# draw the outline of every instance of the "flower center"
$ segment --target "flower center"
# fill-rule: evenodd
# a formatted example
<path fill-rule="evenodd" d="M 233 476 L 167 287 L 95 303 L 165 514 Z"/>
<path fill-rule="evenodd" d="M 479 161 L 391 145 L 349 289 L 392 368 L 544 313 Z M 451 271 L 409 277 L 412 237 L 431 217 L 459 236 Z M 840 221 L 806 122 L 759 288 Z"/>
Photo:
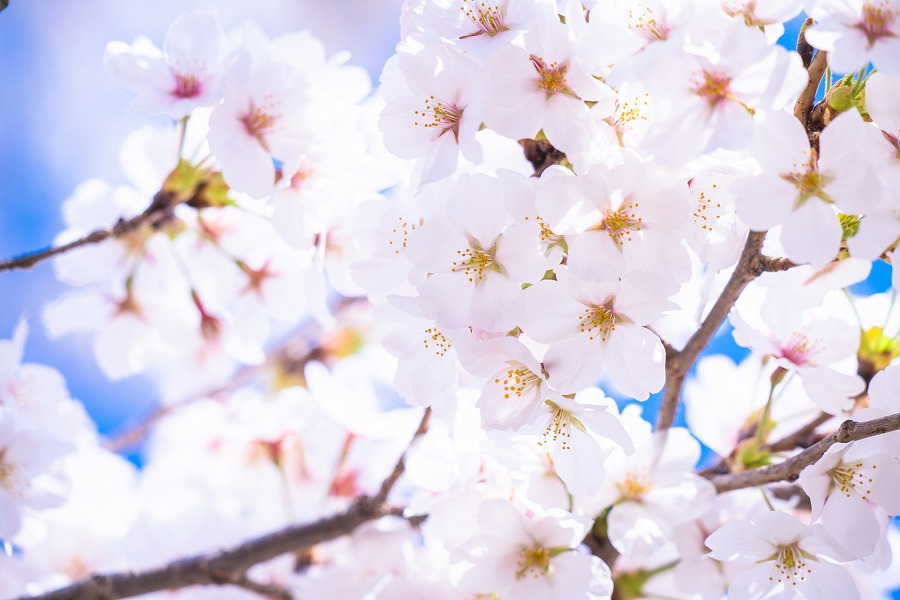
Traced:
<path fill-rule="evenodd" d="M 529 575 L 535 578 L 549 575 L 551 570 L 550 563 L 551 554 L 549 549 L 543 547 L 536 543 L 522 548 L 519 553 L 517 563 L 516 578 L 521 579 Z"/>
<path fill-rule="evenodd" d="M 452 344 L 438 328 L 426 328 L 424 331 L 423 344 L 425 349 L 433 352 L 437 357 L 443 357 L 452 348 Z"/>
<path fill-rule="evenodd" d="M 268 150 L 267 145 L 265 140 L 265 136 L 273 132 L 282 116 L 282 113 L 278 112 L 278 106 L 271 95 L 264 96 L 262 105 L 258 106 L 251 100 L 248 110 L 241 119 L 247 133 L 258 140 L 262 146 Z"/>
<path fill-rule="evenodd" d="M 691 91 L 702 98 L 709 104 L 710 108 L 715 108 L 723 101 L 728 100 L 730 95 L 729 86 L 731 78 L 719 71 L 709 71 L 703 70 L 699 73 L 695 73 L 692 77 L 692 84 Z"/>
<path fill-rule="evenodd" d="M 17 466 L 5 460 L 5 449 L 0 452 L 0 487 L 4 488 L 16 496 L 22 496 L 20 487 L 24 487 Z"/>
<path fill-rule="evenodd" d="M 464 110 L 453 104 L 445 104 L 432 95 L 425 100 L 425 107 L 421 110 L 414 110 L 414 125 L 438 130 L 436 138 L 449 131 L 453 133 L 454 137 L 458 143 L 459 127 L 459 122 Z"/>
<path fill-rule="evenodd" d="M 615 328 L 618 317 L 608 306 L 593 305 L 585 308 L 582 315 L 578 316 L 580 332 L 588 334 L 590 340 L 597 338 L 604 342 Z"/>
<path fill-rule="evenodd" d="M 797 585 L 797 581 L 804 581 L 806 577 L 812 571 L 807 566 L 805 553 L 800 550 L 795 542 L 788 545 L 778 547 L 778 552 L 775 557 L 775 562 L 772 575 L 769 577 L 769 581 L 776 581 L 777 583 L 790 582 L 792 586 Z"/>
<path fill-rule="evenodd" d="M 407 222 L 403 217 L 397 217 L 400 224 L 398 227 L 392 228 L 392 237 L 397 239 L 389 239 L 387 244 L 393 248 L 395 254 L 400 254 L 401 249 L 405 249 L 407 247 L 409 234 L 417 228 L 416 224 Z"/>
<path fill-rule="evenodd" d="M 895 11 L 886 6 L 884 2 L 872 3 L 874 2 L 866 2 L 862 9 L 863 19 L 857 23 L 856 28 L 863 32 L 867 39 L 869 49 L 880 39 L 887 37 L 893 37 L 897 34 L 891 31 L 891 26 L 897 15 Z"/>
<path fill-rule="evenodd" d="M 558 93 L 562 93 L 575 96 L 566 86 L 566 76 L 568 65 L 559 65 L 556 61 L 550 62 L 548 65 L 543 58 L 532 54 L 530 58 L 533 65 L 538 74 L 537 84 L 539 89 L 543 90 L 546 94 L 548 98 L 553 95 Z"/>
<path fill-rule="evenodd" d="M 850 464 L 842 463 L 830 471 L 833 484 L 840 492 L 845 494 L 849 499 L 852 492 L 858 493 L 862 500 L 866 500 L 871 491 L 869 486 L 873 482 L 872 478 L 861 472 L 862 469 L 866 468 L 863 462 L 858 462 Z M 874 464 L 871 468 L 875 468 Z"/>
<path fill-rule="evenodd" d="M 549 400 L 545 402 L 551 407 L 552 411 L 551 415 L 545 427 L 538 440 L 538 445 L 542 446 L 553 443 L 561 440 L 561 450 L 570 450 L 572 447 L 570 443 L 573 420 L 572 413 L 559 407 L 554 403 Z"/>
<path fill-rule="evenodd" d="M 639 203 L 625 202 L 615 209 L 608 209 L 598 228 L 600 230 L 605 230 L 614 243 L 621 248 L 623 243 L 632 241 L 632 234 L 642 230 L 642 217 L 638 216 L 634 209 L 639 209 Z"/>
<path fill-rule="evenodd" d="M 657 40 L 661 41 L 666 39 L 669 31 L 667 27 L 663 24 L 658 22 L 655 17 L 652 8 L 646 7 L 639 2 L 636 7 L 638 12 L 629 9 L 628 18 L 628 29 L 637 33 L 649 41 L 653 41 Z"/>
<path fill-rule="evenodd" d="M 474 24 L 477 29 L 475 32 L 461 36 L 459 39 L 463 39 L 480 35 L 485 34 L 491 37 L 508 29 L 504 24 L 504 16 L 503 11 L 497 3 L 493 2 L 462 0 L 462 5 L 460 9 L 467 18 Z"/>
<path fill-rule="evenodd" d="M 623 481 L 616 484 L 619 491 L 621 500 L 632 500 L 638 498 L 648 491 L 652 490 L 652 485 L 649 475 L 646 470 L 643 469 L 629 470 Z"/>
<path fill-rule="evenodd" d="M 202 88 L 202 83 L 194 74 L 187 74 L 175 73 L 175 89 L 170 93 L 174 96 L 182 99 L 193 98 L 201 94 Z"/>
<path fill-rule="evenodd" d="M 693 221 L 702 231 L 711 233 L 718 220 L 720 220 L 724 212 L 721 202 L 716 202 L 703 190 L 694 193 L 697 202 L 693 215 Z M 717 189 L 717 184 L 710 184 L 713 189 Z"/>
<path fill-rule="evenodd" d="M 809 161 L 801 164 L 794 163 L 792 172 L 781 174 L 781 178 L 792 184 L 797 188 L 798 194 L 795 204 L 795 208 L 800 206 L 804 203 L 811 197 L 816 197 L 828 203 L 832 202 L 825 191 L 825 186 L 828 180 L 823 174 L 818 171 L 816 155 L 810 151 L 809 157 Z"/>
<path fill-rule="evenodd" d="M 792 363 L 798 366 L 804 366 L 810 363 L 811 357 L 818 352 L 819 348 L 816 340 L 810 340 L 803 332 L 794 332 L 784 346 L 782 346 L 777 356 L 788 360 Z"/>
<path fill-rule="evenodd" d="M 493 249 L 486 251 L 476 244 L 462 250 L 457 250 L 458 260 L 452 261 L 451 272 L 456 273 L 462 273 L 467 277 L 470 282 L 477 283 L 484 279 L 485 273 L 487 271 L 501 272 L 501 266 L 496 261 L 493 255 Z"/>
<path fill-rule="evenodd" d="M 511 393 L 516 395 L 519 398 L 537 388 L 539 389 L 543 382 L 543 379 L 521 363 L 513 362 L 511 368 L 507 369 L 506 373 L 502 381 L 505 399 L 509 399 Z M 493 381 L 497 384 L 501 383 L 501 379 L 498 377 Z"/>

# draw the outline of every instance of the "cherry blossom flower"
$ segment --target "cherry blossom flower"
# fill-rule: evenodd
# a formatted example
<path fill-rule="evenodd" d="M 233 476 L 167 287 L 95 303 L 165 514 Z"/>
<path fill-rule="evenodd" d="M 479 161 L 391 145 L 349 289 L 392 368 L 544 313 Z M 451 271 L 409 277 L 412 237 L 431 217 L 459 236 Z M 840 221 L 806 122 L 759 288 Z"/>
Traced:
<path fill-rule="evenodd" d="M 815 47 L 828 52 L 828 63 L 837 72 L 848 73 L 857 71 L 871 62 L 881 71 L 896 74 L 900 73 L 900 40 L 900 3 L 895 0 L 822 0 L 811 5 L 809 14 L 817 21 L 807 32 L 807 40 Z"/>
<path fill-rule="evenodd" d="M 483 58 L 528 29 L 536 18 L 555 16 L 556 6 L 552 0 L 539 0 L 527 2 L 520 2 L 508 0 L 414 0 L 413 19 L 423 30 L 432 32 L 452 43 Z"/>
<path fill-rule="evenodd" d="M 457 342 L 469 336 L 468 330 L 455 330 L 441 329 L 432 321 L 423 317 L 414 298 L 391 296 L 386 303 L 379 305 L 372 314 L 385 348 L 399 358 L 394 384 L 401 395 L 409 403 L 420 406 L 432 406 L 438 415 L 452 416 L 456 406 L 458 357 Z"/>
<path fill-rule="evenodd" d="M 462 573 L 459 583 L 460 588 L 468 591 L 514 598 L 550 599 L 557 598 L 610 598 L 612 586 L 608 567 L 598 558 L 575 550 L 590 527 L 589 520 L 559 511 L 528 519 L 509 501 L 495 499 L 483 502 L 477 516 L 481 534 L 464 544 L 460 553 L 468 568 Z"/>
<path fill-rule="evenodd" d="M 734 337 L 736 342 L 765 356 L 771 356 L 780 367 L 797 373 L 811 399 L 826 412 L 837 414 L 850 407 L 850 398 L 864 390 L 864 383 L 858 375 L 845 372 L 846 368 L 838 369 L 836 364 L 855 355 L 858 348 L 858 331 L 848 323 L 837 318 L 817 319 L 808 315 L 802 322 L 797 322 L 797 314 L 785 309 L 780 316 L 770 313 L 762 315 L 763 322 L 753 326 L 743 319 L 738 311 L 731 314 L 731 321 L 735 328 Z"/>
<path fill-rule="evenodd" d="M 305 143 L 303 136 L 306 126 L 306 116 L 302 113 L 308 102 L 308 92 L 303 77 L 285 64 L 263 56 L 252 56 L 248 51 L 235 58 L 225 76 L 224 103 L 215 109 L 210 119 L 209 144 L 214 155 L 221 163 L 223 176 L 230 187 L 256 198 L 262 198 L 274 192 L 275 170 L 273 160 L 292 161 L 302 152 Z"/>
<path fill-rule="evenodd" d="M 43 432 L 32 429 L 10 409 L 0 406 L 0 538 L 8 540 L 18 533 L 22 523 L 23 509 L 41 510 L 61 505 L 65 499 L 65 483 L 59 471 L 59 460 L 72 450 L 71 444 L 55 440 Z"/>
<path fill-rule="evenodd" d="M 585 101 L 598 102 L 608 106 L 611 113 L 615 94 L 610 88 L 593 77 L 592 64 L 583 64 L 569 30 L 555 16 L 551 19 L 543 19 L 538 26 L 525 34 L 524 47 L 508 45 L 495 52 L 486 65 L 485 81 L 486 125 L 501 134 L 514 139 L 535 137 L 540 129 L 554 146 L 566 152 L 580 149 L 588 144 L 590 113 Z"/>
<path fill-rule="evenodd" d="M 548 400 L 558 403 L 562 402 L 561 395 L 550 388 L 540 365 L 526 346 L 514 337 L 501 337 L 463 346 L 461 351 L 460 360 L 469 372 L 486 378 L 482 393 L 476 405 L 481 413 L 483 427 L 487 429 L 505 429 L 516 430 L 533 421 L 542 405 Z"/>
<path fill-rule="evenodd" d="M 386 81 L 380 91 L 387 98 L 379 122 L 386 148 L 394 154 L 403 158 L 422 158 L 422 170 L 421 183 L 429 183 L 448 175 L 455 170 L 459 153 L 475 164 L 482 161 L 482 150 L 475 137 L 482 121 L 483 106 L 478 96 L 480 85 L 471 76 L 481 68 L 478 64 L 461 54 L 450 49 L 438 50 L 408 41 L 398 51 L 398 67 L 403 73 L 406 90 L 391 90 Z"/>
<path fill-rule="evenodd" d="M 766 44 L 763 34 L 738 23 L 720 29 L 714 48 L 701 47 L 689 52 L 664 44 L 654 45 L 634 60 L 634 75 L 643 81 L 660 110 L 657 119 L 643 141 L 643 148 L 652 148 L 655 159 L 670 164 L 677 164 L 718 148 L 733 149 L 745 148 L 750 142 L 757 114 L 780 111 L 791 104 L 806 84 L 807 76 L 797 55 Z M 669 101 L 663 106 L 662 99 Z"/>
<path fill-rule="evenodd" d="M 675 428 L 650 434 L 648 424 L 641 424 L 636 415 L 630 411 L 622 416 L 635 442 L 635 453 L 627 457 L 615 449 L 607 462 L 607 477 L 598 495 L 592 500 L 600 508 L 611 507 L 607 516 L 609 540 L 618 551 L 626 555 L 648 556 L 659 545 L 673 536 L 675 526 L 698 517 L 706 511 L 714 495 L 714 491 L 710 483 L 692 472 L 700 453 L 699 444 L 685 428 Z"/>
<path fill-rule="evenodd" d="M 758 176 L 735 181 L 731 189 L 736 194 L 738 215 L 754 230 L 759 231 L 781 224 L 781 240 L 789 258 L 798 263 L 808 263 L 820 268 L 833 259 L 839 248 L 842 233 L 836 210 L 853 215 L 869 212 L 877 208 L 884 194 L 876 173 L 880 163 L 873 151 L 878 143 L 878 131 L 863 122 L 857 111 L 851 110 L 838 116 L 821 134 L 818 153 L 810 148 L 805 131 L 796 119 L 784 113 L 771 114 L 757 132 L 753 153 L 765 171 Z"/>
<path fill-rule="evenodd" d="M 865 443 L 833 444 L 815 464 L 808 467 L 800 474 L 800 482 L 812 502 L 812 519 L 821 519 L 824 527 L 842 546 L 850 557 L 862 558 L 872 554 L 890 516 L 900 514 L 900 501 L 895 492 L 896 481 L 900 481 L 900 461 L 897 456 L 883 453 Z"/>
<path fill-rule="evenodd" d="M 634 271 L 627 274 L 621 280 L 614 278 L 598 281 L 586 281 L 565 270 L 557 269 L 557 281 L 540 281 L 525 290 L 526 314 L 521 325 L 524 332 L 537 341 L 551 345 L 544 358 L 544 365 L 550 375 L 549 381 L 552 386 L 564 393 L 580 391 L 592 385 L 606 372 L 619 392 L 643 401 L 664 384 L 664 350 L 658 337 L 644 326 L 662 314 L 670 305 L 660 293 L 665 294 L 665 286 L 658 275 Z"/>
<path fill-rule="evenodd" d="M 632 441 L 620 418 L 615 404 L 597 388 L 590 388 L 577 394 L 574 398 L 560 397 L 545 401 L 543 416 L 547 418 L 538 442 L 551 457 L 555 471 L 564 482 L 569 493 L 584 496 L 591 496 L 599 492 L 605 478 L 605 471 L 602 467 L 607 457 L 606 440 L 618 445 L 627 456 L 635 450 Z M 543 419 L 537 418 L 535 423 L 540 425 Z"/>
<path fill-rule="evenodd" d="M 711 557 L 721 561 L 749 565 L 731 580 L 728 593 L 729 598 L 745 600 L 796 597 L 810 600 L 817 599 L 852 600 L 860 597 L 849 573 L 842 567 L 829 560 L 835 555 L 834 550 L 816 531 L 785 512 L 776 511 L 760 515 L 750 520 L 740 520 L 727 523 L 710 535 L 706 541 Z"/>
<path fill-rule="evenodd" d="M 461 177 L 451 191 L 453 201 L 447 204 L 444 218 L 437 217 L 429 222 L 430 233 L 417 235 L 418 245 L 410 249 L 417 267 L 431 274 L 420 287 L 422 313 L 435 320 L 439 326 L 454 328 L 472 325 L 488 331 L 500 331 L 514 328 L 523 307 L 522 283 L 539 281 L 551 266 L 540 250 L 540 236 L 538 223 L 512 223 L 503 201 L 506 191 L 501 181 L 481 175 Z"/>
<path fill-rule="evenodd" d="M 184 13 L 169 27 L 163 53 L 145 38 L 138 38 L 132 46 L 119 42 L 109 42 L 104 61 L 107 68 L 120 85 L 137 94 L 131 108 L 154 114 L 166 114 L 175 119 L 180 119 L 190 114 L 195 107 L 214 105 L 222 95 L 220 87 L 225 53 L 225 41 L 214 12 L 194 12 Z"/>

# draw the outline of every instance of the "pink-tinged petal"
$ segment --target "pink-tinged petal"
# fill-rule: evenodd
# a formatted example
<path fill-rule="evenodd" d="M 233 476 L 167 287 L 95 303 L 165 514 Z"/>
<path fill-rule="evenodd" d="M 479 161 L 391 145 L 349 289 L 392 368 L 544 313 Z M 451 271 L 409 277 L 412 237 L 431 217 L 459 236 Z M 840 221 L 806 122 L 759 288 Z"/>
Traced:
<path fill-rule="evenodd" d="M 111 42 L 107 45 L 103 63 L 117 83 L 128 90 L 138 94 L 167 88 L 172 81 L 172 77 L 168 66 L 162 56 L 161 52 L 146 38 L 139 38 L 133 47 L 121 42 Z"/>
<path fill-rule="evenodd" d="M 709 535 L 705 541 L 705 545 L 711 550 L 710 556 L 715 559 L 726 562 L 751 563 L 762 561 L 772 556 L 775 550 L 772 544 L 760 537 L 757 527 L 750 520 L 740 520 L 727 523 Z"/>
<path fill-rule="evenodd" d="M 194 11 L 183 14 L 174 21 L 167 34 L 164 46 L 167 57 L 175 68 L 192 65 L 202 65 L 205 71 L 213 70 L 216 64 L 222 57 L 225 51 L 225 39 L 219 27 L 218 21 L 214 12 L 204 11 Z"/>
<path fill-rule="evenodd" d="M 892 365 L 875 375 L 869 386 L 869 402 L 871 407 L 885 410 L 891 413 L 900 412 L 900 365 Z M 900 269 L 894 269 L 895 272 L 900 271 Z"/>
<path fill-rule="evenodd" d="M 223 176 L 230 187 L 258 199 L 266 197 L 274 191 L 275 171 L 271 156 L 261 145 L 259 141 L 249 135 L 238 114 L 234 113 L 225 106 L 220 106 L 215 109 L 210 119 L 209 141 L 211 150 L 221 163 Z"/>
<path fill-rule="evenodd" d="M 601 489 L 605 476 L 603 467 L 606 457 L 605 453 L 597 442 L 586 433 L 579 430 L 572 424 L 572 436 L 566 440 L 561 436 L 554 442 L 553 455 L 553 464 L 560 477 L 565 483 L 569 492 L 575 495 L 590 496 L 595 494 Z"/>
<path fill-rule="evenodd" d="M 878 207 L 886 193 L 876 172 L 883 160 L 879 151 L 884 139 L 877 127 L 863 122 L 857 110 L 850 110 L 840 114 L 820 135 L 820 150 L 819 169 L 829 180 L 825 186 L 825 191 L 842 212 L 853 214 L 870 213 Z"/>
<path fill-rule="evenodd" d="M 646 400 L 651 393 L 659 392 L 665 382 L 665 351 L 659 338 L 648 329 L 627 323 L 619 323 L 603 346 L 603 356 L 606 361 L 606 369 L 615 386 L 624 394 L 638 400 Z"/>
<path fill-rule="evenodd" d="M 796 188 L 784 179 L 768 174 L 735 181 L 730 189 L 735 196 L 737 214 L 747 226 L 756 231 L 764 231 L 772 227 L 783 223 L 790 213 L 797 194 Z"/>
<path fill-rule="evenodd" d="M 897 492 L 897 486 L 900 481 L 900 460 L 895 456 L 879 453 L 860 460 L 866 467 L 865 471 L 873 481 L 869 489 L 868 500 L 886 511 L 890 516 L 900 516 L 900 496 Z"/>
<path fill-rule="evenodd" d="M 430 142 L 421 163 L 421 185 L 437 181 L 452 174 L 456 170 L 459 153 L 459 146 L 453 135 L 447 133 Z"/>
<path fill-rule="evenodd" d="M 900 76 L 892 76 L 879 72 L 875 72 L 867 79 L 865 87 L 865 106 L 866 110 L 879 128 L 896 137 L 900 137 L 900 106 L 898 106 L 897 99 L 900 95 Z"/>
<path fill-rule="evenodd" d="M 436 273 L 428 277 L 420 286 L 422 314 L 428 318 L 433 319 L 441 327 L 460 328 L 469 326 L 469 312 L 475 287 L 464 277 L 456 274 Z"/>
<path fill-rule="evenodd" d="M 463 176 L 451 190 L 453 201 L 447 205 L 447 217 L 456 229 L 468 239 L 475 239 L 484 250 L 489 250 L 507 225 L 510 219 L 503 202 L 504 189 L 499 180 L 485 175 Z"/>
<path fill-rule="evenodd" d="M 563 393 L 578 392 L 595 384 L 602 376 L 604 372 L 604 362 L 601 350 L 603 342 L 599 340 L 590 340 L 586 334 L 581 334 L 563 341 L 553 344 L 544 356 L 544 365 L 550 375 L 549 382 L 553 388 Z"/>
<path fill-rule="evenodd" d="M 771 594 L 776 585 L 771 579 L 773 573 L 774 565 L 768 561 L 762 564 L 752 566 L 738 573 L 731 581 L 728 587 L 728 600 L 788 600 L 794 597 L 793 589 L 776 596 Z"/>
<path fill-rule="evenodd" d="M 765 512 L 752 520 L 757 529 L 758 535 L 766 541 L 775 546 L 788 545 L 810 535 L 810 528 L 792 515 L 782 511 Z"/>
<path fill-rule="evenodd" d="M 859 600 L 860 596 L 859 591 L 853 578 L 844 567 L 821 560 L 809 565 L 811 571 L 798 586 L 803 592 L 807 598 L 819 600 Z"/>
<path fill-rule="evenodd" d="M 638 502 L 626 501 L 614 506 L 608 516 L 608 535 L 611 543 L 619 552 L 625 555 L 647 556 L 667 539 L 671 529 L 666 521 L 653 519 Z"/>
<path fill-rule="evenodd" d="M 525 542 L 529 541 L 529 537 L 526 531 L 527 520 L 510 501 L 499 499 L 490 499 L 483 502 L 478 513 L 478 521 L 481 528 L 492 535 L 514 543 Z"/>
<path fill-rule="evenodd" d="M 568 296 L 558 282 L 550 280 L 545 280 L 538 282 L 524 290 L 526 316 L 521 324 L 522 329 L 530 337 L 539 342 L 548 343 L 579 335 L 578 318 L 586 307 Z"/>
<path fill-rule="evenodd" d="M 502 332 L 511 330 L 519 324 L 524 313 L 524 299 L 520 283 L 509 279 L 499 274 L 491 274 L 475 286 L 471 299 L 471 303 L 468 315 L 470 324 L 489 332 Z"/>
<path fill-rule="evenodd" d="M 790 259 L 797 263 L 809 263 L 814 267 L 823 267 L 833 259 L 839 250 L 842 234 L 841 226 L 836 213 L 832 206 L 812 197 L 791 213 L 784 221 L 782 231 L 782 243 Z"/>
<path fill-rule="evenodd" d="M 831 536 L 840 543 L 842 552 L 847 553 L 843 558 L 863 558 L 872 554 L 882 533 L 881 516 L 876 513 L 876 509 L 870 505 L 854 490 L 843 491 L 839 489 L 833 489 L 826 500 L 821 515 L 822 524 Z"/>
<path fill-rule="evenodd" d="M 435 136 L 433 131 L 418 124 L 416 113 L 421 109 L 420 102 L 410 96 L 401 96 L 387 102 L 382 110 L 378 126 L 383 135 L 383 142 L 388 151 L 399 157 L 407 159 L 414 159 L 423 156 L 434 141 Z M 439 140 L 448 136 L 440 136 Z"/>

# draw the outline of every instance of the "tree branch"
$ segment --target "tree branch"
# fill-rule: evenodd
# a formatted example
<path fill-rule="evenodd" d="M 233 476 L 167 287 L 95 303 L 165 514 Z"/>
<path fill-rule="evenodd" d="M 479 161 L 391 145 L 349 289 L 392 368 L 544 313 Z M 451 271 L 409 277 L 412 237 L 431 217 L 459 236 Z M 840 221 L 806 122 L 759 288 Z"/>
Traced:
<path fill-rule="evenodd" d="M 21 598 L 20 600 L 114 600 L 162 590 L 173 590 L 195 585 L 232 585 L 242 587 L 270 597 L 282 599 L 290 598 L 288 592 L 277 587 L 256 583 L 246 577 L 246 571 L 254 565 L 287 553 L 309 549 L 319 543 L 352 533 L 358 526 L 386 515 L 398 513 L 396 509 L 385 503 L 388 494 L 404 472 L 406 456 L 414 442 L 427 431 L 431 412 L 430 408 L 425 410 L 420 423 L 409 444 L 374 497 L 363 496 L 342 512 L 309 524 L 289 526 L 278 531 L 252 539 L 231 548 L 180 559 L 155 569 L 94 576 L 64 588 L 38 596 Z"/>
<path fill-rule="evenodd" d="M 120 219 L 111 228 L 96 230 L 78 239 L 62 245 L 31 252 L 0 262 L 0 272 L 22 269 L 28 269 L 45 260 L 83 246 L 96 244 L 111 238 L 118 239 L 126 236 L 146 226 L 157 227 L 172 216 L 171 211 L 174 197 L 170 192 L 159 191 L 150 206 L 142 213 L 129 219 Z"/>
<path fill-rule="evenodd" d="M 864 422 L 857 422 L 850 420 L 844 421 L 834 433 L 798 454 L 778 464 L 749 471 L 720 475 L 709 474 L 705 476 L 712 481 L 719 493 L 781 481 L 795 481 L 802 470 L 818 461 L 833 444 L 856 441 L 893 431 L 900 430 L 900 413 Z"/>
<path fill-rule="evenodd" d="M 809 118 L 809 114 L 814 104 L 817 91 L 822 78 L 827 68 L 827 53 L 819 50 L 813 58 L 808 68 L 808 81 L 807 86 L 800 95 L 795 105 L 793 114 L 801 123 L 806 129 Z"/>
<path fill-rule="evenodd" d="M 783 259 L 770 259 L 760 254 L 765 232 L 751 232 L 748 236 L 746 243 L 734 271 L 722 292 L 707 315 L 681 351 L 666 355 L 666 378 L 661 406 L 657 418 L 656 429 L 661 430 L 672 427 L 679 400 L 684 379 L 699 354 L 706 346 L 727 315 L 747 284 L 764 271 L 771 260 L 781 268 Z"/>

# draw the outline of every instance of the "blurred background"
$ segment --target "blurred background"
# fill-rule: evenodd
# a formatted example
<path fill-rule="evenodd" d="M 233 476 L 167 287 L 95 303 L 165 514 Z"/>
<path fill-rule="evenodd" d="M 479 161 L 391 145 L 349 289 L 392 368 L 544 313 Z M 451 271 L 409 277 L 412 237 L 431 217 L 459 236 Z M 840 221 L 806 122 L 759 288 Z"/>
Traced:
<path fill-rule="evenodd" d="M 257 21 L 271 36 L 307 29 L 323 41 L 330 54 L 351 51 L 351 63 L 367 69 L 374 83 L 399 38 L 399 0 L 253 0 L 81 0 L 77 2 L 43 2 L 31 0 L 13 0 L 0 15 L 0 255 L 3 259 L 48 246 L 63 227 L 60 206 L 82 180 L 97 176 L 115 185 L 126 183 L 119 167 L 118 146 L 131 130 L 154 121 L 154 117 L 128 110 L 133 95 L 119 88 L 103 67 L 104 46 L 113 39 L 131 43 L 136 36 L 146 35 L 160 48 L 170 23 L 181 13 L 196 9 L 216 11 L 225 30 L 248 19 Z M 69 288 L 55 281 L 50 260 L 29 270 L 0 273 L 0 339 L 9 339 L 17 321 L 24 315 L 31 325 L 24 360 L 50 365 L 63 373 L 73 397 L 83 401 L 104 434 L 125 427 L 149 411 L 155 394 L 148 381 L 136 378 L 110 383 L 94 362 L 90 334 L 68 335 L 57 341 L 48 340 L 40 321 L 41 305 Z"/>

